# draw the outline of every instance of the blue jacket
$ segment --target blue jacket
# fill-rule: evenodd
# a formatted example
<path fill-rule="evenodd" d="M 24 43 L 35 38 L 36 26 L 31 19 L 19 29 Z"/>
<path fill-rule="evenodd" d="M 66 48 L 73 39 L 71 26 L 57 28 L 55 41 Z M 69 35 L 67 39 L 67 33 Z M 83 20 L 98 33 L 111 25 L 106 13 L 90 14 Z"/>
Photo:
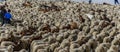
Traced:
<path fill-rule="evenodd" d="M 6 12 L 4 17 L 7 19 L 13 18 L 12 17 L 12 16 L 8 11 L 7 14 Z"/>

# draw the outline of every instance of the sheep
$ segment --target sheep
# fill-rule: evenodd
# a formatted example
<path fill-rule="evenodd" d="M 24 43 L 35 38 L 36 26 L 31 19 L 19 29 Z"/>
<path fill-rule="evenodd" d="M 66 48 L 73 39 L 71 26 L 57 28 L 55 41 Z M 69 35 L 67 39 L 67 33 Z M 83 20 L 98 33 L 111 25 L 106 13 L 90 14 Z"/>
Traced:
<path fill-rule="evenodd" d="M 0 52 L 9 52 L 7 48 L 8 47 L 0 47 Z"/>
<path fill-rule="evenodd" d="M 79 48 L 80 45 L 76 43 L 71 42 L 70 49 L 71 50 L 75 48 Z"/>
<path fill-rule="evenodd" d="M 93 50 L 95 49 L 90 47 L 93 46 L 88 43 L 84 44 L 86 45 L 82 44 L 84 45 L 83 48 L 84 48 L 86 52 L 95 51 Z"/>
<path fill-rule="evenodd" d="M 83 46 L 84 44 L 78 48 L 76 48 L 70 51 L 71 52 L 84 52 L 85 50 Z"/>
<path fill-rule="evenodd" d="M 33 52 L 37 52 L 37 50 L 41 49 L 45 49 L 45 47 L 43 46 L 47 46 L 43 44 L 42 46 L 42 44 L 40 45 L 35 45 L 33 50 L 31 51 Z"/>
<path fill-rule="evenodd" d="M 32 35 L 31 36 L 30 42 L 34 40 L 38 40 L 42 39 L 42 35 L 39 35 L 39 33 L 35 35 L 34 34 Z"/>
<path fill-rule="evenodd" d="M 59 47 L 55 48 L 54 52 L 57 52 L 62 49 L 62 47 Z"/>
<path fill-rule="evenodd" d="M 94 39 L 89 39 L 89 40 L 86 44 L 87 46 L 91 46 L 89 47 L 94 50 L 97 46 L 98 42 Z"/>
<path fill-rule="evenodd" d="M 87 33 L 91 32 L 90 31 L 90 27 L 89 26 L 85 26 L 83 29 L 83 31 L 85 31 Z"/>
<path fill-rule="evenodd" d="M 39 11 L 43 11 L 44 13 L 50 11 L 50 7 L 45 5 L 43 5 L 39 6 L 39 10 L 38 8 Z"/>
<path fill-rule="evenodd" d="M 51 27 L 51 32 L 55 33 L 53 32 L 59 32 L 59 28 L 55 26 L 53 27 Z"/>
<path fill-rule="evenodd" d="M 50 45 L 50 50 L 53 51 L 55 50 L 55 48 L 59 47 L 59 43 L 57 42 Z"/>
<path fill-rule="evenodd" d="M 68 39 L 71 41 L 76 41 L 77 37 L 77 35 L 69 35 Z"/>
<path fill-rule="evenodd" d="M 52 6 L 42 5 L 38 7 L 40 8 L 39 11 L 43 11 L 44 13 L 50 11 L 60 11 L 61 9 L 57 6 L 53 4 L 50 5 Z"/>
<path fill-rule="evenodd" d="M 116 35 L 117 31 L 117 29 L 112 29 L 114 30 L 110 32 L 110 36 L 112 37 Z"/>
<path fill-rule="evenodd" d="M 0 35 L 0 40 L 1 42 L 9 39 L 10 37 L 11 39 L 11 35 L 3 33 Z"/>
<path fill-rule="evenodd" d="M 77 23 L 75 22 L 71 22 L 70 25 L 70 29 L 77 29 L 78 27 Z"/>
<path fill-rule="evenodd" d="M 61 48 L 63 48 L 67 46 L 70 46 L 70 41 L 68 39 L 64 39 L 60 45 Z"/>
<path fill-rule="evenodd" d="M 112 42 L 110 43 L 113 45 L 120 45 L 120 38 L 114 38 Z"/>
<path fill-rule="evenodd" d="M 46 24 L 43 24 L 41 28 L 42 31 L 45 31 L 50 32 L 51 30 L 50 25 Z"/>
<path fill-rule="evenodd" d="M 119 52 L 119 46 L 117 45 L 111 45 L 110 49 L 106 52 Z"/>
<path fill-rule="evenodd" d="M 26 48 L 30 47 L 31 39 L 32 41 L 32 36 L 24 36 L 20 39 L 20 43 L 23 49 L 28 49 Z"/>
<path fill-rule="evenodd" d="M 32 41 L 32 42 L 30 46 L 30 50 L 31 52 L 34 51 L 38 48 L 44 48 L 46 46 L 47 48 L 48 44 L 47 42 L 44 42 L 40 40 L 36 40 Z M 35 47 L 37 48 L 34 48 Z"/>
<path fill-rule="evenodd" d="M 91 4 L 89 5 L 85 3 L 67 2 L 43 2 L 45 1 L 40 2 L 36 0 L 37 1 L 33 1 L 33 0 L 31 2 L 27 1 L 18 0 L 14 1 L 10 0 L 12 1 L 5 1 L 9 3 L 9 4 L 8 8 L 13 9 L 15 10 L 12 10 L 13 18 L 16 17 L 15 20 L 19 19 L 22 21 L 20 22 L 13 21 L 16 22 L 13 26 L 7 25 L 4 27 L 0 27 L 0 40 L 1 46 L 5 46 L 7 44 L 3 42 L 6 41 L 12 41 L 14 45 L 15 44 L 13 52 L 18 51 L 22 49 L 25 49 L 30 52 L 71 52 L 108 52 L 112 51 L 117 52 L 116 50 L 120 47 L 115 46 L 118 45 L 120 45 L 119 36 L 119 18 L 116 17 L 119 17 L 119 13 L 118 9 L 119 9 L 119 7 L 106 5 Z M 113 48 L 110 48 L 111 45 L 114 45 Z M 12 45 L 12 43 L 7 43 L 10 45 Z M 117 14 L 115 11 L 118 11 L 118 12 Z M 105 9 L 103 8 L 107 8 L 107 10 Z M 12 46 L 11 48 L 13 48 Z M 29 8 L 30 7 L 32 8 Z M 20 11 L 17 11 L 18 10 Z M 10 33 L 11 32 L 13 33 Z M 114 48 L 115 47 L 117 48 Z"/>
<path fill-rule="evenodd" d="M 112 37 L 108 36 L 109 37 L 105 37 L 103 40 L 103 43 L 111 43 L 113 39 Z"/>
<path fill-rule="evenodd" d="M 63 35 L 58 35 L 56 39 L 56 41 L 60 42 L 61 43 L 64 38 L 63 39 Z"/>
<path fill-rule="evenodd" d="M 67 46 L 63 49 L 67 52 L 69 52 L 69 46 Z"/>
<path fill-rule="evenodd" d="M 34 27 L 28 27 L 28 29 L 26 29 L 22 30 L 19 34 L 23 36 L 25 35 L 29 35 L 33 34 L 36 30 L 36 28 Z"/>
<path fill-rule="evenodd" d="M 27 1 L 28 2 L 23 3 L 22 5 L 26 7 L 33 7 L 31 6 L 32 4 L 31 3 Z"/>
<path fill-rule="evenodd" d="M 37 52 L 47 52 L 47 50 L 45 49 L 38 49 Z"/>
<path fill-rule="evenodd" d="M 84 52 L 84 51 L 77 48 L 73 49 L 69 52 Z"/>
<path fill-rule="evenodd" d="M 2 47 L 7 46 L 11 45 L 13 46 L 17 45 L 12 42 L 8 41 L 2 41 L 0 46 L 4 46 Z"/>
<path fill-rule="evenodd" d="M 29 52 L 27 50 L 23 49 L 18 52 Z"/>
<path fill-rule="evenodd" d="M 100 32 L 102 33 L 98 34 L 97 39 L 100 43 L 102 43 L 104 38 L 105 37 L 109 35 L 104 32 Z"/>
<path fill-rule="evenodd" d="M 59 28 L 62 29 L 70 29 L 70 24 L 66 24 L 65 26 L 65 24 L 61 24 Z M 71 27 L 72 27 L 72 26 L 71 25 Z"/>
<path fill-rule="evenodd" d="M 79 16 L 80 22 L 84 22 L 85 20 L 81 15 Z"/>
<path fill-rule="evenodd" d="M 84 43 L 85 35 L 79 36 L 78 34 L 78 37 L 76 41 L 75 42 L 81 45 Z"/>
<path fill-rule="evenodd" d="M 73 31 L 72 29 L 70 33 L 73 34 L 78 34 L 79 32 L 79 30 L 78 29 L 74 29 Z"/>
<path fill-rule="evenodd" d="M 99 45 L 95 50 L 95 52 L 107 52 L 108 48 L 109 50 L 110 44 L 108 43 L 103 43 Z"/>
<path fill-rule="evenodd" d="M 69 52 L 63 48 L 64 49 L 61 49 L 57 52 Z"/>
<path fill-rule="evenodd" d="M 64 32 L 64 35 L 63 35 L 66 40 L 69 36 L 69 33 L 68 32 Z"/>
<path fill-rule="evenodd" d="M 49 36 L 48 39 L 48 43 L 51 44 L 55 42 L 56 40 L 57 39 L 53 38 L 53 36 Z"/>
<path fill-rule="evenodd" d="M 14 46 L 10 45 L 7 47 L 7 48 L 9 52 L 13 52 L 13 50 Z"/>
<path fill-rule="evenodd" d="M 109 24 L 109 22 L 103 20 L 103 21 L 100 22 L 99 25 L 101 28 L 107 27 Z"/>

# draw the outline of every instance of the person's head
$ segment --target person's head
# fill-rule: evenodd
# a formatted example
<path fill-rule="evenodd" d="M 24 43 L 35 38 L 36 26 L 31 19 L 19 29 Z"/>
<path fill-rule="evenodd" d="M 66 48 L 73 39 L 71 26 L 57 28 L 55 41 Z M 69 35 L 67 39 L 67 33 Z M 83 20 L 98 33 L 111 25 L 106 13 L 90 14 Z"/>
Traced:
<path fill-rule="evenodd" d="M 8 12 L 11 12 L 10 8 L 9 10 L 8 8 Z"/>

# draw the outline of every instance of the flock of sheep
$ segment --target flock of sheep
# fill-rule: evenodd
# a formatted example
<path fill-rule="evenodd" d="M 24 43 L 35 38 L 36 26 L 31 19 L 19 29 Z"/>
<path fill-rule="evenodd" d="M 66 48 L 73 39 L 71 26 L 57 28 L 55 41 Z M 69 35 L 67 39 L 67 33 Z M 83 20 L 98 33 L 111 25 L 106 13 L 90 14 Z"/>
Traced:
<path fill-rule="evenodd" d="M 40 1 L 34 0 L 30 1 L 22 0 L 9 0 L 5 2 L 8 4 L 8 7 L 5 7 L 11 9 L 14 21 L 13 19 L 12 21 L 12 25 L 6 24 L 6 26 L 2 27 L 0 27 L 0 52 L 120 52 L 120 10 L 120 6 L 116 6 L 108 4 L 91 4 L 74 2 L 66 1 L 56 1 L 58 2 L 50 1 Z M 3 2 L 2 2 L 3 4 L 5 3 Z"/>

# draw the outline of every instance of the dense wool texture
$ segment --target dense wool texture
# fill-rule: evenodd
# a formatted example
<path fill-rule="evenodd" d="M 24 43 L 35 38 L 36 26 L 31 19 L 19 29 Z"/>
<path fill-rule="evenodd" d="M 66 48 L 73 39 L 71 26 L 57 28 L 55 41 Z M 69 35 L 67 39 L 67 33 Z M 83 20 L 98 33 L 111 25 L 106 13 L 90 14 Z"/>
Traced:
<path fill-rule="evenodd" d="M 14 52 L 12 51 L 21 52 L 27 52 L 25 51 L 32 52 L 119 52 L 120 44 L 120 10 L 120 6 L 116 6 L 108 4 L 91 4 L 74 2 L 66 1 L 50 1 L 28 0 L 15 0 L 17 1 L 11 0 L 6 1 L 8 7 L 5 7 L 11 9 L 11 14 L 13 15 L 12 26 L 8 24 L 5 25 L 7 26 L 0 27 L 0 50 L 1 52 L 4 48 L 5 50 L 3 51 L 7 51 Z M 2 2 L 3 4 L 5 3 L 3 2 Z"/>

